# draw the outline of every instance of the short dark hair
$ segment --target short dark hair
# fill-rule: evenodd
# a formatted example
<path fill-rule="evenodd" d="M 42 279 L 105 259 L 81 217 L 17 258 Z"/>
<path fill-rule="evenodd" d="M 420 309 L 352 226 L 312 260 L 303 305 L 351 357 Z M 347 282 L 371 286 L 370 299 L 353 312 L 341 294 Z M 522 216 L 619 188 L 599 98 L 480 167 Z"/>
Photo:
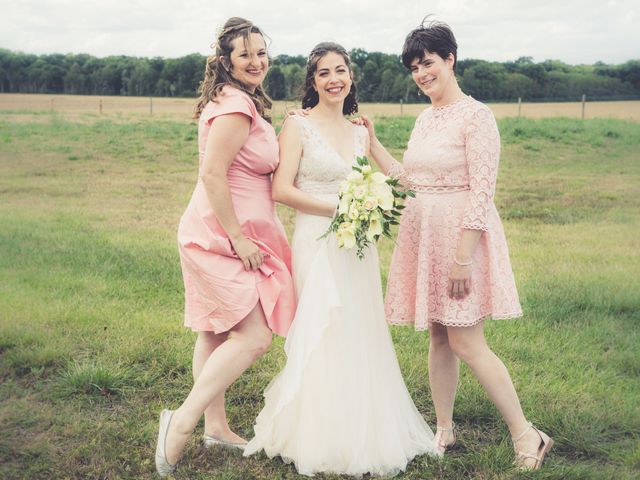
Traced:
<path fill-rule="evenodd" d="M 343 57 L 351 76 L 352 82 L 351 88 L 343 103 L 343 115 L 350 115 L 358 112 L 357 90 L 349 55 L 342 45 L 332 42 L 322 42 L 314 47 L 308 57 L 305 81 L 303 88 L 302 108 L 311 108 L 317 105 L 319 101 L 319 97 L 318 93 L 314 88 L 314 76 L 317 70 L 317 65 L 320 59 L 331 52 L 337 53 Z"/>
<path fill-rule="evenodd" d="M 429 21 L 427 16 L 420 25 L 410 32 L 407 36 L 404 43 L 401 57 L 403 65 L 410 70 L 411 64 L 416 58 L 422 60 L 425 55 L 425 51 L 436 54 L 444 60 L 451 54 L 453 54 L 454 60 L 453 70 L 456 71 L 457 57 L 457 43 L 454 35 L 451 29 L 446 23 L 437 21 Z"/>

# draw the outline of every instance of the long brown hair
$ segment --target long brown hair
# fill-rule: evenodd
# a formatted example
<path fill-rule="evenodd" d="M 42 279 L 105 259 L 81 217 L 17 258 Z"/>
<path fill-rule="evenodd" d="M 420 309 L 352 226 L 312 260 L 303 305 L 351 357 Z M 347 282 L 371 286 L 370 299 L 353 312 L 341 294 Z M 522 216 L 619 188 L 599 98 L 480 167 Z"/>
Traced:
<path fill-rule="evenodd" d="M 357 90 L 349 55 L 345 49 L 339 44 L 332 42 L 322 42 L 314 47 L 308 57 L 305 83 L 303 89 L 302 108 L 311 108 L 318 104 L 319 100 L 319 96 L 314 87 L 314 78 L 319 60 L 332 51 L 342 56 L 349 71 L 352 81 L 351 89 L 345 98 L 343 106 L 343 114 L 347 116 L 358 112 Z"/>
<path fill-rule="evenodd" d="M 200 84 L 198 91 L 200 94 L 194 112 L 194 118 L 199 118 L 204 108 L 209 101 L 215 101 L 225 85 L 230 85 L 246 93 L 252 100 L 259 114 L 270 123 L 271 117 L 268 112 L 272 106 L 272 102 L 261 85 L 256 88 L 255 92 L 250 92 L 243 84 L 233 77 L 230 71 L 231 64 L 232 40 L 242 36 L 246 45 L 252 32 L 264 36 L 263 32 L 251 22 L 239 17 L 231 17 L 224 25 L 216 40 L 214 52 L 206 60 L 204 79 Z M 228 64 L 230 70 L 227 70 L 220 60 L 222 56 Z"/>

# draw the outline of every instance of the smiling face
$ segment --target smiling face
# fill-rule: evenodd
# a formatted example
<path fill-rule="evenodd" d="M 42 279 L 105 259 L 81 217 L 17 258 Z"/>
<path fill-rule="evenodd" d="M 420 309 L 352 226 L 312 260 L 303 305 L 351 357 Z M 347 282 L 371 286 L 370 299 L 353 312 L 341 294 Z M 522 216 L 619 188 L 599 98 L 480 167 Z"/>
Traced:
<path fill-rule="evenodd" d="M 343 55 L 330 51 L 318 60 L 316 70 L 313 79 L 314 87 L 318 93 L 319 101 L 325 103 L 342 103 L 349 93 L 353 82 L 351 76 L 350 70 Z"/>
<path fill-rule="evenodd" d="M 248 90 L 253 91 L 261 85 L 268 71 L 269 63 L 265 40 L 261 34 L 255 32 L 250 34 L 248 42 L 245 42 L 244 37 L 240 36 L 231 41 L 233 49 L 230 55 L 231 65 L 230 72 L 233 77 L 245 86 Z M 222 57 L 221 61 L 226 61 Z"/>
<path fill-rule="evenodd" d="M 451 53 L 445 60 L 436 53 L 431 53 L 425 50 L 423 58 L 414 58 L 410 65 L 411 74 L 413 79 L 422 92 L 431 98 L 439 98 L 443 96 L 448 87 L 452 84 L 452 79 L 455 83 L 455 75 L 453 71 L 454 61 L 453 55 Z"/>

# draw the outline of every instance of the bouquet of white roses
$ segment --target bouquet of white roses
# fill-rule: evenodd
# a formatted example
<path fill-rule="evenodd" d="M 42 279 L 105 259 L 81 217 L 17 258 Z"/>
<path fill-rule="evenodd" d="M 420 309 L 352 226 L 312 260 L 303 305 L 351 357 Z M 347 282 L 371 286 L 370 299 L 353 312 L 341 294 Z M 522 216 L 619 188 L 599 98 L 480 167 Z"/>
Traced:
<path fill-rule="evenodd" d="M 398 180 L 389 177 L 380 172 L 373 172 L 371 167 L 366 157 L 357 157 L 357 166 L 352 166 L 353 170 L 341 184 L 339 192 L 339 202 L 337 211 L 328 229 L 321 239 L 335 231 L 339 247 L 349 249 L 356 247 L 356 254 L 361 260 L 364 256 L 364 249 L 382 235 L 391 238 L 391 226 L 399 223 L 397 219 L 401 214 L 401 210 L 405 208 L 403 204 L 407 196 L 415 196 L 413 191 L 404 189 Z"/>

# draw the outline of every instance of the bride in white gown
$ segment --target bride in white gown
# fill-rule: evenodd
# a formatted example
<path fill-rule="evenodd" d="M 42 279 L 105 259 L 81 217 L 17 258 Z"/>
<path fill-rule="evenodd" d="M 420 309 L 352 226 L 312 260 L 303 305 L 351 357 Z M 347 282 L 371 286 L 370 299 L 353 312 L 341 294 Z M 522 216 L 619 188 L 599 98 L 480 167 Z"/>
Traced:
<path fill-rule="evenodd" d="M 315 47 L 309 58 L 303 107 L 313 107 L 307 117 L 293 116 L 288 119 L 280 136 L 280 165 L 273 179 L 274 199 L 296 208 L 297 214 L 292 246 L 294 276 L 298 298 L 297 312 L 285 344 L 287 364 L 265 390 L 265 406 L 256 420 L 255 436 L 245 448 L 245 457 L 263 449 L 269 457 L 280 456 L 287 462 L 294 462 L 299 473 L 309 475 L 320 471 L 358 476 L 368 473 L 382 476 L 398 474 L 416 455 L 436 452 L 432 432 L 416 408 L 403 381 L 384 315 L 378 256 L 375 246 L 366 249 L 364 260 L 358 259 L 354 250 L 339 249 L 333 235 L 319 240 L 329 226 L 336 205 L 339 185 L 351 170 L 355 157 L 365 155 L 368 149 L 367 130 L 363 127 L 353 125 L 343 117 L 357 110 L 348 53 L 336 43 L 322 43 Z"/>

